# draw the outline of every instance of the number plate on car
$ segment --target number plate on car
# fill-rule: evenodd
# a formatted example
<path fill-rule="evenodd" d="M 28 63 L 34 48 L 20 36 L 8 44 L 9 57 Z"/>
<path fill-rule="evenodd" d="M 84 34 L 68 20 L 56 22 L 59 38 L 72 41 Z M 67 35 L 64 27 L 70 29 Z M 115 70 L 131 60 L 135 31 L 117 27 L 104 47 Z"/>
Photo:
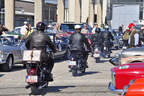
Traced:
<path fill-rule="evenodd" d="M 72 66 L 76 65 L 76 61 L 69 61 L 69 65 L 74 65 Z"/>
<path fill-rule="evenodd" d="M 31 76 L 27 75 L 26 78 L 26 82 L 33 83 L 39 82 L 38 81 L 38 76 Z"/>
<path fill-rule="evenodd" d="M 100 54 L 95 54 L 92 56 L 96 57 L 100 57 Z"/>

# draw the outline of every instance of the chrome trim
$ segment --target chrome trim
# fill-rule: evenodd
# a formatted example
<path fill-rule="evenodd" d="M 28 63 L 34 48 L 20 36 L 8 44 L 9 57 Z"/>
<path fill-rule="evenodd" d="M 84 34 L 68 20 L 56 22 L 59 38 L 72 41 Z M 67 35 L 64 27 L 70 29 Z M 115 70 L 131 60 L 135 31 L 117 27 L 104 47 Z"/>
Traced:
<path fill-rule="evenodd" d="M 114 87 L 115 85 L 115 72 L 112 71 L 111 74 L 112 72 L 111 78 L 112 76 L 112 83 Z"/>
<path fill-rule="evenodd" d="M 108 88 L 112 91 L 118 93 L 122 93 L 123 91 L 124 90 L 118 89 L 117 90 L 111 82 L 110 81 Z"/>

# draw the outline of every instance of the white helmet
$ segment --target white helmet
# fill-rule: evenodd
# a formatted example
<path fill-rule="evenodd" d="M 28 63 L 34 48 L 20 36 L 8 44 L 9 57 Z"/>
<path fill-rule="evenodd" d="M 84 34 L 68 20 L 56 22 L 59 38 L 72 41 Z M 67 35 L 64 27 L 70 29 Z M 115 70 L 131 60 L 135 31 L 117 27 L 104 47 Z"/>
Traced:
<path fill-rule="evenodd" d="M 82 27 L 79 25 L 75 25 L 74 29 L 75 28 L 76 29 L 80 29 Z"/>
<path fill-rule="evenodd" d="M 108 29 L 110 27 L 107 25 L 105 25 L 105 28 Z"/>
<path fill-rule="evenodd" d="M 28 22 L 26 21 L 24 21 L 24 24 L 28 24 Z"/>
<path fill-rule="evenodd" d="M 48 25 L 48 27 L 52 27 L 52 25 Z"/>

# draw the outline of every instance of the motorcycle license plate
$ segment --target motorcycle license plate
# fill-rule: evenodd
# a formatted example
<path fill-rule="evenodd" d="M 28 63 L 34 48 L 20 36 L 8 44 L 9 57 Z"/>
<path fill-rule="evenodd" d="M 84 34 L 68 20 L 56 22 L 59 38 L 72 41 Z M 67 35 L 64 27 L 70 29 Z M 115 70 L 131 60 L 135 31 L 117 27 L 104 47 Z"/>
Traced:
<path fill-rule="evenodd" d="M 26 82 L 30 83 L 34 83 L 38 82 L 38 76 L 31 76 L 27 75 L 26 78 Z"/>
<path fill-rule="evenodd" d="M 95 54 L 92 56 L 96 57 L 100 57 L 100 54 Z"/>
<path fill-rule="evenodd" d="M 69 65 L 73 65 L 72 66 L 76 65 L 76 61 L 69 61 Z"/>

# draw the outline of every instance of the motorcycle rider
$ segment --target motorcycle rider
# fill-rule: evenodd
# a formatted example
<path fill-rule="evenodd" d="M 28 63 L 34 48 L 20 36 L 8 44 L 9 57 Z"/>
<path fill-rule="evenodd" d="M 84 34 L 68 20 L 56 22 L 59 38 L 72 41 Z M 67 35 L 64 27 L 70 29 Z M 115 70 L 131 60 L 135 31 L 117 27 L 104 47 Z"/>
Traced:
<path fill-rule="evenodd" d="M 46 75 L 49 76 L 48 81 L 53 81 L 52 75 L 51 72 L 53 68 L 54 64 L 54 60 L 52 56 L 46 52 L 47 46 L 52 49 L 53 52 L 56 52 L 57 49 L 55 45 L 48 36 L 49 35 L 45 35 L 44 32 L 46 25 L 42 22 L 38 22 L 36 26 L 37 31 L 35 31 L 32 33 L 30 35 L 27 39 L 26 42 L 26 47 L 28 50 L 32 50 L 34 48 L 38 50 L 41 50 L 41 64 L 46 65 L 45 68 L 46 66 L 46 73 L 51 73 Z"/>
<path fill-rule="evenodd" d="M 86 46 L 88 50 L 90 50 L 90 46 L 88 40 L 85 36 L 85 34 L 84 36 L 81 32 L 81 26 L 79 25 L 75 25 L 75 32 L 71 35 L 69 40 L 70 48 L 72 56 L 75 56 L 77 54 L 82 54 L 84 57 L 84 63 L 85 61 L 84 65 L 87 69 L 88 68 L 87 61 L 88 55 L 86 51 Z"/>
<path fill-rule="evenodd" d="M 112 43 L 111 40 L 114 40 L 113 36 L 112 36 L 111 32 L 109 31 L 109 26 L 107 25 L 105 26 L 105 31 L 103 35 L 103 38 L 104 38 L 104 46 L 105 46 L 104 50 L 106 51 L 106 56 L 110 57 L 110 53 L 111 53 L 111 45 L 113 45 L 111 44 Z M 106 48 L 106 49 L 105 49 Z"/>
<path fill-rule="evenodd" d="M 103 52 L 102 50 L 103 44 L 103 35 L 100 28 L 96 28 L 98 29 L 95 29 L 95 34 L 92 35 L 92 41 L 93 45 L 92 43 L 93 51 L 94 51 L 96 45 L 100 51 Z"/>

